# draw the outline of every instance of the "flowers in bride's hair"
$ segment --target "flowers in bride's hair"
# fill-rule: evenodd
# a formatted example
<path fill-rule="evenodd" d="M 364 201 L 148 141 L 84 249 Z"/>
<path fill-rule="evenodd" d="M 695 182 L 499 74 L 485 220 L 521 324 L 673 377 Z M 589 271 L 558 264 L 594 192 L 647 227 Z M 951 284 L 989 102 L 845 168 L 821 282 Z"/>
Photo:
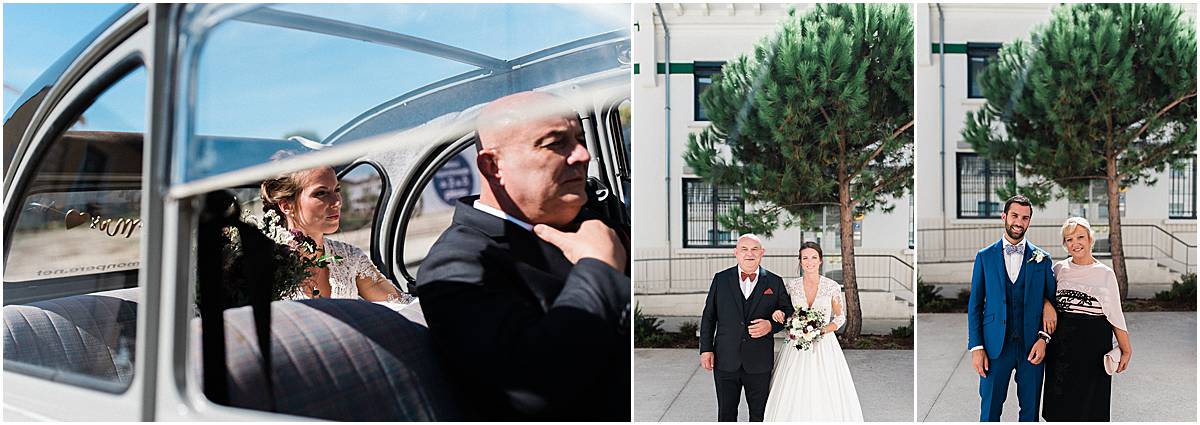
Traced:
<path fill-rule="evenodd" d="M 797 308 L 793 315 L 785 322 L 785 334 L 786 344 L 794 347 L 798 350 L 806 350 L 811 348 L 816 341 L 820 340 L 823 336 L 822 328 L 827 324 L 823 312 L 815 309 L 811 309 Z"/>

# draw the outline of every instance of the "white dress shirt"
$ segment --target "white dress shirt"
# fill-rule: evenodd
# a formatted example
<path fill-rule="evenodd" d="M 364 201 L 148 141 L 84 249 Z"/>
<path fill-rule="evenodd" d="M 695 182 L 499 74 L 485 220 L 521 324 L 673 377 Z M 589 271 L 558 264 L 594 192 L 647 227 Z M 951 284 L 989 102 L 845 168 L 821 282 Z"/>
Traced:
<path fill-rule="evenodd" d="M 508 214 L 501 210 L 495 208 L 483 203 L 479 200 L 475 200 L 473 204 L 474 208 L 518 225 L 528 231 L 532 231 L 533 225 L 527 223 Z"/>
<path fill-rule="evenodd" d="M 754 280 L 747 279 L 741 280 L 741 273 L 749 273 L 742 270 L 739 265 L 738 269 L 739 273 L 738 277 L 740 284 L 740 289 L 741 289 L 745 299 L 748 299 L 751 295 L 756 285 L 759 278 L 761 278 L 762 270 L 761 266 L 755 271 Z"/>

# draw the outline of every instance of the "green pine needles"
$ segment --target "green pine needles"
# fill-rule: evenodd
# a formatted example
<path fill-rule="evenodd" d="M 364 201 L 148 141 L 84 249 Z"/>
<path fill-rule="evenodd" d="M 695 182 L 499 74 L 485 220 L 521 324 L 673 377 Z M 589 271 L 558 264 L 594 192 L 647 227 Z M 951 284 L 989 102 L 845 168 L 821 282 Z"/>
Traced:
<path fill-rule="evenodd" d="M 825 207 L 838 212 L 848 312 L 847 338 L 857 338 L 861 324 L 854 270 L 852 225 L 854 217 L 876 209 L 890 211 L 889 199 L 903 196 L 912 187 L 913 61 L 913 26 L 907 4 L 820 4 L 799 17 L 793 10 L 776 33 L 761 40 L 750 54 L 729 61 L 700 98 L 712 125 L 690 138 L 684 160 L 694 172 L 715 185 L 739 188 L 751 211 L 735 211 L 719 218 L 722 224 L 734 230 L 769 235 L 778 228 L 796 225 L 814 229 Z"/>
<path fill-rule="evenodd" d="M 1152 175 L 1194 156 L 1196 137 L 1196 29 L 1180 8 L 1169 4 L 1075 4 L 1056 7 L 1051 20 L 1031 33 L 1028 41 L 1017 40 L 1002 47 L 996 60 L 987 66 L 978 80 L 988 103 L 977 113 L 968 112 L 963 137 L 981 156 L 1014 162 L 1023 180 L 997 191 L 1002 199 L 1019 191 L 1040 207 L 1054 198 L 1081 199 L 1092 179 L 1106 182 L 1109 240 L 1122 298 L 1127 295 L 1127 280 L 1120 230 L 1119 191 L 1137 183 L 1156 184 Z"/>

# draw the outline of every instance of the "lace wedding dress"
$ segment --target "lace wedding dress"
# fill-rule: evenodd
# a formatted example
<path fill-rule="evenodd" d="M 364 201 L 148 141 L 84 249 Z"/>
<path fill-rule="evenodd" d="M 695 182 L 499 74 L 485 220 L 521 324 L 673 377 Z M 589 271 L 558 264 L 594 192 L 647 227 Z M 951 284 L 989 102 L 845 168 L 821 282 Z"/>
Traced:
<path fill-rule="evenodd" d="M 784 345 L 777 357 L 773 374 L 765 412 L 765 420 L 782 422 L 795 421 L 863 421 L 861 407 L 845 357 L 835 336 L 831 333 L 825 335 L 808 350 L 798 350 L 793 346 Z M 811 307 L 803 289 L 802 277 L 784 284 L 796 308 L 813 308 L 822 311 L 839 329 L 845 322 L 845 300 L 840 285 L 822 275 Z"/>
<path fill-rule="evenodd" d="M 360 276 L 372 279 L 380 284 L 391 284 L 375 266 L 365 252 L 353 245 L 325 237 L 324 242 L 324 249 L 326 254 L 341 256 L 342 260 L 329 265 L 329 280 L 331 292 L 328 298 L 355 299 L 360 298 L 356 279 Z M 298 300 L 311 298 L 309 294 L 298 291 L 286 299 Z M 407 304 L 413 301 L 412 297 L 401 292 L 399 299 L 389 301 Z"/>

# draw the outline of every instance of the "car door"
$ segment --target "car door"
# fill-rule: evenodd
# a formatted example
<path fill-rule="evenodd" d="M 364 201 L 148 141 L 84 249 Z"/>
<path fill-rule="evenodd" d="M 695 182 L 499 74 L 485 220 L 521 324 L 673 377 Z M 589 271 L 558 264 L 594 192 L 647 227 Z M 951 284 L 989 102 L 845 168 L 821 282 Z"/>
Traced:
<path fill-rule="evenodd" d="M 150 323 L 153 283 L 143 272 L 147 241 L 155 236 L 144 231 L 145 181 L 151 178 L 143 163 L 149 125 L 148 102 L 152 95 L 153 40 L 148 7 L 137 7 L 120 18 L 79 56 L 50 90 L 32 119 L 19 148 L 11 185 L 6 188 L 4 210 L 5 243 L 4 312 L 7 327 L 4 354 L 4 407 L 6 419 L 135 421 L 147 419 L 148 381 L 153 383 L 155 354 Z"/>

